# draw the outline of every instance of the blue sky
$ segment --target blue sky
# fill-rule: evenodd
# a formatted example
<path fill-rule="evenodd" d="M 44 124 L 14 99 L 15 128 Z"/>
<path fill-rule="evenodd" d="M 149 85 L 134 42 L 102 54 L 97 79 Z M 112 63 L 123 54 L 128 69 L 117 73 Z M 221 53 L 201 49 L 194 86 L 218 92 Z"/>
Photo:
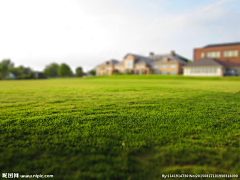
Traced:
<path fill-rule="evenodd" d="M 132 52 L 147 56 L 149 52 L 154 52 L 157 54 L 167 54 L 173 49 L 179 54 L 187 58 L 192 59 L 193 55 L 193 48 L 200 47 L 213 43 L 235 42 L 240 40 L 240 0 L 234 0 L 145 0 L 36 0 L 0 0 L 0 59 L 9 58 L 17 65 L 29 66 L 36 70 L 43 70 L 45 66 L 52 62 L 62 63 L 65 62 L 69 64 L 74 71 L 77 66 L 82 66 L 85 70 L 89 70 L 102 62 L 112 58 L 122 60 L 126 53 Z"/>

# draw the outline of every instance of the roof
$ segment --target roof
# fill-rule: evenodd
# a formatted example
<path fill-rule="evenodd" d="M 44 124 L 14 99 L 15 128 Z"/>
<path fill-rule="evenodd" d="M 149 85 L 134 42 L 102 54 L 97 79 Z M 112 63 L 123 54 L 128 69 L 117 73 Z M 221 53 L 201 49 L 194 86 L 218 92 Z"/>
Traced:
<path fill-rule="evenodd" d="M 114 59 L 112 59 L 107 61 L 106 61 L 103 63 L 97 66 L 97 67 L 101 66 L 110 65 L 115 65 L 119 63 L 119 61 Z"/>
<path fill-rule="evenodd" d="M 224 66 L 227 67 L 240 67 L 240 63 L 233 62 L 229 61 L 220 60 L 216 60 Z"/>
<path fill-rule="evenodd" d="M 165 63 L 164 60 L 166 58 L 168 58 L 169 61 L 167 62 L 176 62 L 176 61 L 180 63 L 186 64 L 188 61 L 186 58 L 182 58 L 184 57 L 177 55 L 179 54 L 173 54 L 175 55 L 171 54 L 168 54 L 164 55 L 155 55 L 150 57 L 157 60 L 154 61 L 154 64 L 161 63 Z"/>
<path fill-rule="evenodd" d="M 129 53 L 128 54 L 124 56 L 124 60 L 128 55 L 133 55 L 136 59 L 136 60 L 135 64 L 139 64 L 145 62 L 148 66 L 152 67 L 154 64 L 159 63 L 165 63 L 164 60 L 167 56 L 169 60 L 168 62 L 177 62 L 185 64 L 189 61 L 185 58 L 184 58 L 181 56 L 175 53 L 173 55 L 172 53 L 168 54 L 158 54 L 150 56 L 145 57 L 140 55 Z"/>
<path fill-rule="evenodd" d="M 129 53 L 125 55 L 124 58 L 125 59 L 128 55 L 132 55 L 133 56 L 138 60 L 138 59 L 147 60 L 147 61 L 152 60 L 151 58 L 140 55 L 135 54 L 131 53 Z"/>
<path fill-rule="evenodd" d="M 135 63 L 136 64 L 145 63 L 151 66 L 151 65 L 154 61 L 154 60 L 147 58 L 138 58 Z"/>
<path fill-rule="evenodd" d="M 153 67 L 154 64 L 159 63 L 165 63 L 164 60 L 167 56 L 169 60 L 168 62 L 176 62 L 176 61 L 183 64 L 187 64 L 188 60 L 185 58 L 175 53 L 165 54 L 159 54 L 151 56 L 146 57 L 144 56 L 131 53 L 127 53 L 124 57 L 124 59 L 129 55 L 131 55 L 135 57 L 135 64 L 146 63 L 148 67 Z M 112 65 L 118 66 L 122 66 L 124 65 L 124 61 L 119 62 L 118 60 L 113 59 L 108 61 L 107 61 L 97 66 L 97 67 L 101 66 Z M 110 64 L 105 64 L 108 62 Z"/>
<path fill-rule="evenodd" d="M 118 65 L 122 66 L 124 64 L 123 60 L 122 62 L 120 62 L 116 64 L 114 65 L 116 66 L 120 66 Z"/>
<path fill-rule="evenodd" d="M 154 60 L 160 60 L 164 57 L 168 56 L 170 54 L 157 54 L 153 55 L 147 57 Z"/>
<path fill-rule="evenodd" d="M 229 61 L 218 60 L 213 58 L 202 58 L 202 59 L 195 61 L 186 65 L 185 67 L 194 67 L 209 66 L 216 66 L 231 67 L 240 67 L 240 64 L 238 63 L 236 63 Z"/>
<path fill-rule="evenodd" d="M 204 48 L 213 47 L 227 46 L 229 46 L 240 45 L 240 42 L 233 42 L 231 43 L 227 43 L 215 44 L 211 44 L 204 46 Z"/>

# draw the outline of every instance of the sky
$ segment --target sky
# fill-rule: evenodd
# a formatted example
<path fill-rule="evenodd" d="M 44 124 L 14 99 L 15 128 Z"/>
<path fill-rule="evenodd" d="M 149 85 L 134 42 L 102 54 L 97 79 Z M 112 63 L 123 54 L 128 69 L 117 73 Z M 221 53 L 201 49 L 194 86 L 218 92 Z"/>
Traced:
<path fill-rule="evenodd" d="M 193 49 L 199 47 L 214 43 L 240 42 L 240 0 L 128 0 L 20 0 L 0 0 L 0 60 L 6 59 L 10 59 L 14 62 L 15 66 L 23 65 L 31 68 L 35 70 L 42 71 L 46 66 L 53 62 L 60 64 L 67 63 L 73 71 L 80 66 L 86 71 L 93 69 L 99 64 L 107 60 L 114 59 L 121 61 L 127 53 L 134 53 L 142 55 L 148 55 L 150 51 L 159 54 L 165 54 L 169 53 L 173 50 L 178 54 L 189 59 L 193 59 Z"/>

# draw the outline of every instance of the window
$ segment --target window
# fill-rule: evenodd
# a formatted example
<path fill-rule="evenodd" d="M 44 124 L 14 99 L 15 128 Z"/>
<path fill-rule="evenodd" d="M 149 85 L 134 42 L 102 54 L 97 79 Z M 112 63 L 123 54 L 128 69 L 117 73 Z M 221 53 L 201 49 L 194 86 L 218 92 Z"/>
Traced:
<path fill-rule="evenodd" d="M 217 73 L 217 68 L 192 68 L 194 69 L 190 69 L 190 73 L 195 74 L 203 74 L 208 73 L 206 74 L 210 73 L 209 74 Z"/>
<path fill-rule="evenodd" d="M 173 65 L 170 67 L 175 68 L 177 67 L 177 65 Z"/>
<path fill-rule="evenodd" d="M 230 51 L 224 51 L 224 57 L 238 57 L 238 51 L 237 50 L 234 50 Z"/>
<path fill-rule="evenodd" d="M 168 74 L 168 72 L 167 71 L 163 71 L 162 74 Z"/>
<path fill-rule="evenodd" d="M 178 73 L 176 71 L 172 71 L 171 74 L 176 75 Z"/>
<path fill-rule="evenodd" d="M 133 67 L 133 60 L 127 60 L 126 64 L 127 68 L 128 69 L 132 69 Z"/>
<path fill-rule="evenodd" d="M 157 65 L 154 67 L 157 69 L 160 67 Z"/>
<path fill-rule="evenodd" d="M 201 58 L 205 58 L 205 53 L 203 51 L 201 54 Z"/>
<path fill-rule="evenodd" d="M 212 52 L 208 52 L 207 55 L 208 58 L 217 58 L 221 56 L 221 52 L 219 51 L 216 51 Z"/>

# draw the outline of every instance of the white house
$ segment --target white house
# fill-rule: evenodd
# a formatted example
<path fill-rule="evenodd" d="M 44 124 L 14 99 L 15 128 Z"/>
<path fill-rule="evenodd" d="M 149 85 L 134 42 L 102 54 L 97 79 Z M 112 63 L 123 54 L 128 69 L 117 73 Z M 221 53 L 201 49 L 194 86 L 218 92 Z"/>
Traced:
<path fill-rule="evenodd" d="M 229 61 L 225 61 L 219 60 L 212 58 L 204 58 L 191 63 L 190 63 L 183 67 L 184 69 L 184 75 L 187 76 L 228 76 L 239 75 L 240 73 L 240 64 Z"/>

